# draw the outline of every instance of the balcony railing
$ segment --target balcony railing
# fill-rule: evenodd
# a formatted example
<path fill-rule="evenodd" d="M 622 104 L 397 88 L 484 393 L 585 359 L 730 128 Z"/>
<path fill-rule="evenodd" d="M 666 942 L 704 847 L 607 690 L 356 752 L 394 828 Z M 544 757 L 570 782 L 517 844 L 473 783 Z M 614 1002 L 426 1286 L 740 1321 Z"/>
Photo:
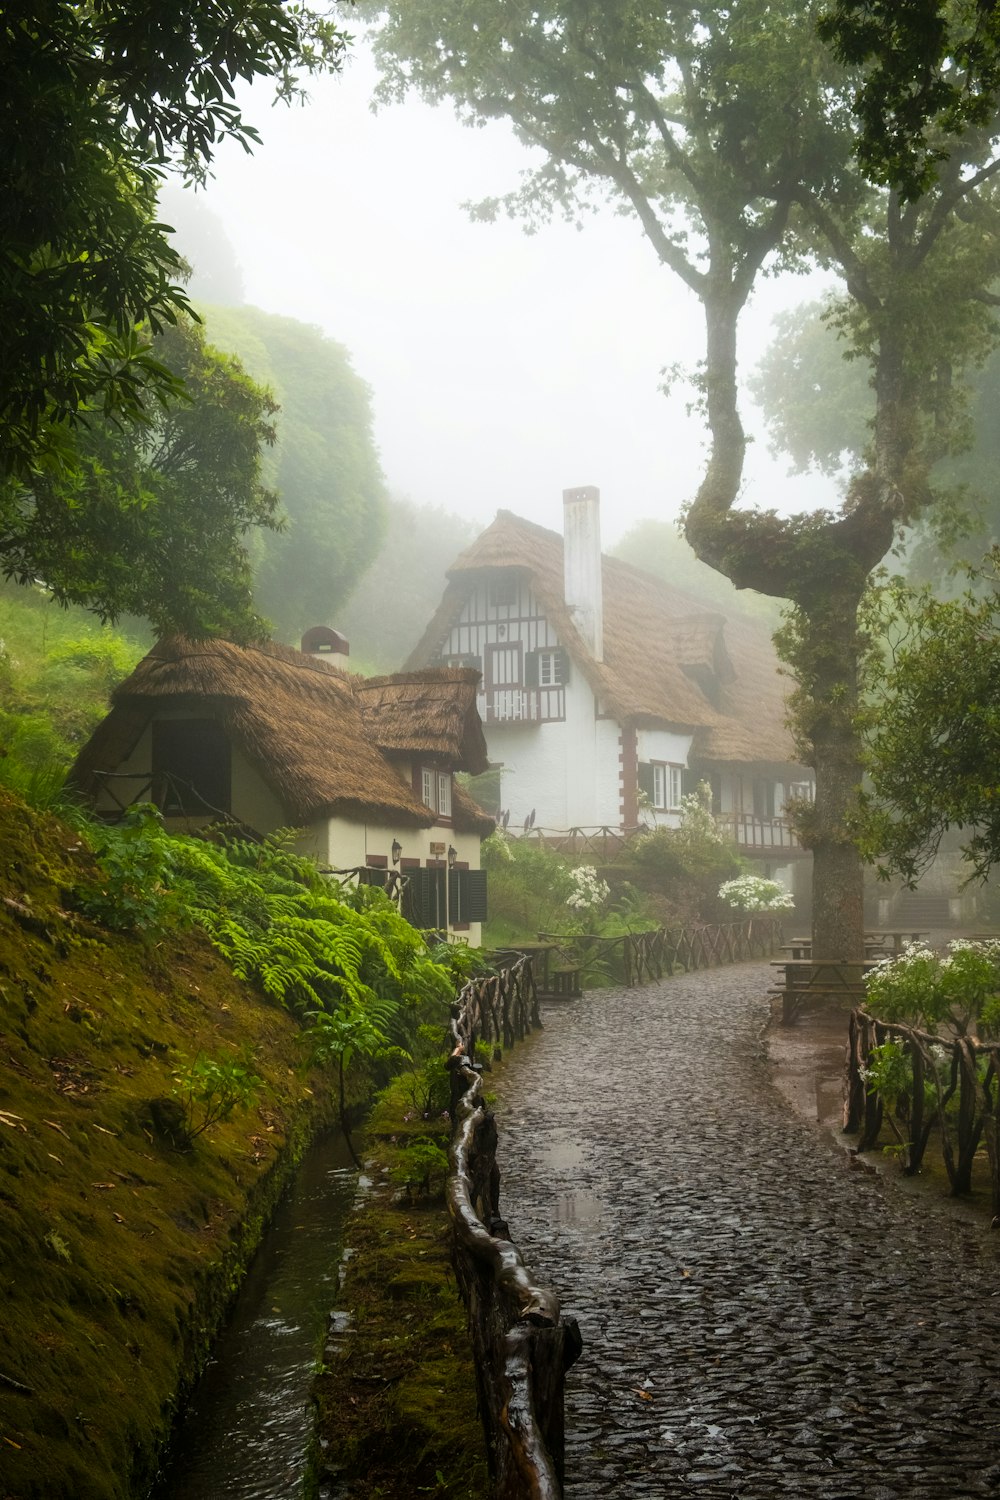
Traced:
<path fill-rule="evenodd" d="M 732 840 L 740 849 L 751 850 L 784 849 L 798 851 L 802 849 L 802 845 L 787 821 L 782 818 L 760 818 L 751 813 L 717 815 L 716 822 L 722 835 Z"/>
<path fill-rule="evenodd" d="M 562 721 L 565 717 L 565 690 L 562 686 L 531 688 L 515 687 L 494 687 L 478 697 L 477 704 L 482 721 L 488 724 Z"/>

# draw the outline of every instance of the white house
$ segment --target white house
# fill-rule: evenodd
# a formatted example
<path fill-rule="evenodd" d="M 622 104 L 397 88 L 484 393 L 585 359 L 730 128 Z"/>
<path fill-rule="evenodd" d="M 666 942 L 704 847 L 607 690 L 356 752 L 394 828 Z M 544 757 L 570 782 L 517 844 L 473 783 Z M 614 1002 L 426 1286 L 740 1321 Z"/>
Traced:
<path fill-rule="evenodd" d="M 501 765 L 501 802 L 514 829 L 527 822 L 552 833 L 605 828 L 626 832 L 642 825 L 677 825 L 682 795 L 701 779 L 711 784 L 714 808 L 740 849 L 762 859 L 792 884 L 785 866 L 803 854 L 784 814 L 791 798 L 812 799 L 814 773 L 797 763 L 785 719 L 785 686 L 767 630 L 744 618 L 729 618 L 635 567 L 601 555 L 598 490 L 587 487 L 564 491 L 564 537 L 506 511 L 453 563 L 443 600 L 407 665 L 414 669 L 436 664 L 473 668 L 482 675 L 478 702 L 491 763 Z"/>
<path fill-rule="evenodd" d="M 155 801 L 169 826 L 191 831 L 222 819 L 263 835 L 290 826 L 300 830 L 296 846 L 330 870 L 358 870 L 363 881 L 382 884 L 394 870 L 408 877 L 410 909 L 417 925 L 445 929 L 477 945 L 485 912 L 485 873 L 480 870 L 479 841 L 493 826 L 454 779 L 455 771 L 481 772 L 487 765 L 485 743 L 476 705 L 476 674 L 464 669 L 433 668 L 367 679 L 346 671 L 346 642 L 334 632 L 320 627 L 305 636 L 302 652 L 270 641 L 242 647 L 222 640 L 192 641 L 177 637 L 161 640 L 113 695 L 112 709 L 78 756 L 71 779 L 102 816 L 113 818 L 134 801 Z"/>

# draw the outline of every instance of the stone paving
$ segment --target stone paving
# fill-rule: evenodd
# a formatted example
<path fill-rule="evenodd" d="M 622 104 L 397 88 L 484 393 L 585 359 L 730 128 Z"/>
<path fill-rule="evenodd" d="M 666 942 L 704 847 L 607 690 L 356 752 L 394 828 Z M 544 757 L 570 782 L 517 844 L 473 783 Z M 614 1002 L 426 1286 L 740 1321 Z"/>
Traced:
<path fill-rule="evenodd" d="M 765 1044 L 767 965 L 744 965 L 683 976 L 641 989 L 593 992 L 581 1001 L 544 1009 L 545 1034 L 509 1057 L 499 1104 L 503 1210 L 536 1278 L 556 1286 L 583 1331 L 584 1353 L 567 1380 L 567 1497 L 571 1499 L 751 1500 L 819 1496 L 826 1500 L 951 1500 L 1000 1494 L 1000 1258 L 985 1226 L 927 1208 L 861 1169 L 828 1135 L 799 1118 L 770 1084 Z"/>

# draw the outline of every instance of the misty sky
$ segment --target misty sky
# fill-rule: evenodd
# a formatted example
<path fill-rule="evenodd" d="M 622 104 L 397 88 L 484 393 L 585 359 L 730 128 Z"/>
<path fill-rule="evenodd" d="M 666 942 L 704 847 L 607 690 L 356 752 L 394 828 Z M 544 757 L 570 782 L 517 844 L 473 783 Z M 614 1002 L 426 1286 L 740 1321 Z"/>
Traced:
<path fill-rule="evenodd" d="M 472 224 L 461 204 L 515 187 L 528 153 L 502 124 L 475 131 L 461 126 L 448 108 L 432 110 L 416 101 L 371 114 L 374 67 L 358 43 L 343 76 L 312 81 L 306 107 L 271 107 L 264 89 L 251 97 L 248 112 L 265 139 L 251 157 L 235 147 L 221 150 L 204 202 L 223 222 L 242 271 L 246 301 L 315 324 L 348 348 L 357 371 L 372 387 L 377 441 L 391 490 L 486 524 L 502 506 L 561 530 L 561 490 L 593 483 L 601 489 L 604 542 L 611 544 L 640 517 L 673 518 L 698 484 L 704 452 L 700 420 L 685 413 L 690 391 L 682 386 L 668 398 L 659 391 L 663 366 L 696 363 L 702 339 L 700 304 L 658 261 L 635 224 L 608 211 L 577 228 L 560 222 L 528 237 L 516 223 Z M 762 433 L 748 458 L 746 501 L 791 510 L 834 499 L 820 480 L 787 480 L 785 461 L 770 459 Z M 768 282 L 745 319 L 743 365 L 749 371 L 769 337 L 769 321 L 779 304 L 810 295 L 808 285 Z"/>

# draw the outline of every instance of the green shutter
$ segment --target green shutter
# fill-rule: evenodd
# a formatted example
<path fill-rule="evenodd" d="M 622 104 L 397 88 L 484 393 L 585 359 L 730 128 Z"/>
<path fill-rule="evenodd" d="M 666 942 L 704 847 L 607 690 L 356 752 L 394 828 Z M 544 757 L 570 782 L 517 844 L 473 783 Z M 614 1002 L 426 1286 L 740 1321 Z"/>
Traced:
<path fill-rule="evenodd" d="M 570 681 L 571 665 L 571 660 L 569 654 L 565 651 L 560 649 L 557 653 L 559 664 L 558 668 L 560 685 L 568 685 Z"/>
<path fill-rule="evenodd" d="M 637 778 L 639 791 L 647 796 L 652 805 L 654 794 L 654 784 L 653 765 L 648 762 L 639 762 L 638 767 L 638 774 Z"/>
<path fill-rule="evenodd" d="M 482 870 L 454 870 L 450 872 L 449 885 L 450 918 L 453 924 L 482 922 L 487 920 L 487 872 Z"/>
<path fill-rule="evenodd" d="M 410 896 L 408 918 L 414 926 L 423 929 L 445 928 L 444 870 L 420 868 L 408 871 Z"/>
<path fill-rule="evenodd" d="M 539 651 L 527 651 L 524 657 L 524 687 L 529 688 L 537 688 L 539 684 Z"/>

